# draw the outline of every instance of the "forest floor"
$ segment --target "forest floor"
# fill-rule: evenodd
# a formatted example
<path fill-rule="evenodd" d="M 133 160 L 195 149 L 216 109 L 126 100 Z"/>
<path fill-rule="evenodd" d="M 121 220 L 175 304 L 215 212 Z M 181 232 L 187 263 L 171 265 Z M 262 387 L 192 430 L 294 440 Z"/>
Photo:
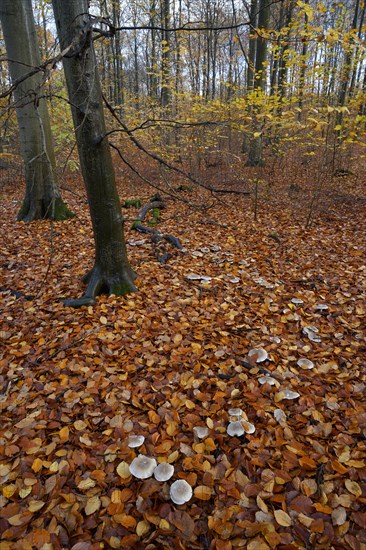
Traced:
<path fill-rule="evenodd" d="M 253 196 L 214 195 L 198 189 L 176 192 L 186 203 L 167 197 L 158 228 L 181 239 L 183 251 L 169 247 L 170 256 L 165 266 L 158 263 L 150 238 L 129 229 L 138 210 L 125 210 L 127 247 L 132 266 L 136 271 L 138 292 L 125 297 L 99 297 L 95 306 L 74 309 L 63 307 L 62 299 L 82 296 L 81 276 L 92 266 L 93 244 L 87 207 L 80 176 L 71 176 L 63 182 L 65 200 L 78 216 L 63 223 L 37 222 L 26 224 L 14 221 L 21 203 L 23 184 L 21 177 L 4 176 L 1 186 L 0 368 L 2 516 L 0 520 L 1 549 L 56 549 L 91 550 L 102 548 L 171 549 L 366 549 L 366 363 L 365 320 L 366 186 L 359 175 L 329 179 L 313 202 L 312 224 L 305 228 L 315 190 L 298 176 L 277 174 L 268 186 L 260 183 L 256 222 Z M 174 475 L 168 482 L 132 477 L 128 467 L 138 453 L 174 465 Z M 138 197 L 145 203 L 154 191 L 118 174 L 121 199 Z M 170 485 L 179 478 L 189 482 L 194 496 L 181 506 L 170 499 Z M 241 408 L 246 434 L 236 437 L 226 433 L 235 408 Z M 265 349 L 269 358 L 260 363 L 248 352 L 256 347 Z M 129 448 L 133 434 L 146 437 L 140 448 Z M 206 211 L 188 203 L 211 205 Z M 208 433 L 197 434 L 197 426 L 206 427 Z"/>

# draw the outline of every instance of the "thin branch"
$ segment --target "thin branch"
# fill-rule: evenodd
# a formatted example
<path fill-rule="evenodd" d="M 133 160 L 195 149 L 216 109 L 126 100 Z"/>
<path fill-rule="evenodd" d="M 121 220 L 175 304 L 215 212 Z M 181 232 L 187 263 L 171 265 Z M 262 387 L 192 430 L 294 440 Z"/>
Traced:
<path fill-rule="evenodd" d="M 220 193 L 242 195 L 250 195 L 252 192 L 245 191 L 222 189 L 218 189 L 203 183 L 181 169 L 173 165 L 162 158 L 155 153 L 148 151 L 136 138 L 123 121 L 122 121 L 104 95 L 103 96 L 104 102 L 114 118 L 116 119 L 130 139 L 136 146 L 139 149 L 161 165 L 179 174 L 193 183 L 213 193 Z M 106 137 L 101 135 L 100 140 L 104 139 Z"/>

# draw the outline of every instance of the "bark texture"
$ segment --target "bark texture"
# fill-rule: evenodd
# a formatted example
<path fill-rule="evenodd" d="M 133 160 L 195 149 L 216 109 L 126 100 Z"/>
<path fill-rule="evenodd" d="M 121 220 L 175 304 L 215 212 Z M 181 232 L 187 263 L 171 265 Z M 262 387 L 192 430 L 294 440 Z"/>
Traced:
<path fill-rule="evenodd" d="M 41 96 L 42 92 L 42 74 L 38 73 L 27 79 L 22 79 L 32 68 L 40 65 L 40 55 L 32 9 L 31 0 L 0 0 L 0 16 L 9 62 L 9 70 L 13 85 L 19 80 L 14 92 L 17 118 L 19 127 L 21 151 L 25 166 L 26 193 L 23 203 L 18 215 L 19 220 L 29 221 L 45 218 L 57 220 L 65 219 L 73 215 L 63 202 L 58 189 L 55 174 L 55 158 L 52 140 L 51 129 L 46 102 Z"/>
<path fill-rule="evenodd" d="M 53 0 L 53 6 L 61 50 L 73 43 L 74 47 L 63 61 L 69 97 L 72 104 L 72 112 L 82 172 L 86 188 L 95 241 L 95 265 L 85 279 L 88 285 L 84 295 L 81 299 L 65 301 L 66 305 L 77 306 L 93 303 L 96 295 L 103 292 L 110 294 L 123 295 L 136 289 L 134 284 L 135 274 L 129 265 L 124 237 L 124 225 L 109 145 L 105 135 L 105 125 L 103 109 L 102 95 L 92 39 L 92 29 L 87 0 Z"/>

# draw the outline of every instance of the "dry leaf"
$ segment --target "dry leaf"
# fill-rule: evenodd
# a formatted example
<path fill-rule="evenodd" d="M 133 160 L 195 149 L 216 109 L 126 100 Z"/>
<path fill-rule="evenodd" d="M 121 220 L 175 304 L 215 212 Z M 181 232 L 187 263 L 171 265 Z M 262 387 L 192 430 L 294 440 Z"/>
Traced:
<path fill-rule="evenodd" d="M 291 518 L 285 511 L 281 510 L 275 510 L 274 513 L 275 518 L 277 523 L 280 525 L 284 527 L 288 527 L 292 525 L 292 522 Z"/>
<path fill-rule="evenodd" d="M 101 505 L 101 501 L 99 497 L 98 496 L 95 496 L 88 498 L 84 511 L 87 516 L 92 514 L 98 510 L 100 510 L 99 509 Z"/>

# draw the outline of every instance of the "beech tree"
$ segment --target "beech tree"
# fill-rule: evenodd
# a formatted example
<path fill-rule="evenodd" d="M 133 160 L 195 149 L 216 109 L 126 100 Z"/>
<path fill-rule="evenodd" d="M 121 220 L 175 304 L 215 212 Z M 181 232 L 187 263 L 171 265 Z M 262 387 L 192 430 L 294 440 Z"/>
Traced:
<path fill-rule="evenodd" d="M 71 107 L 82 173 L 86 188 L 95 241 L 95 258 L 94 267 L 86 276 L 87 288 L 83 297 L 75 300 L 67 300 L 65 304 L 76 307 L 93 303 L 96 295 L 102 292 L 119 295 L 137 290 L 134 284 L 135 274 L 129 265 L 124 237 L 124 224 L 119 197 L 116 188 L 114 170 L 109 146 L 106 135 L 102 95 L 93 44 L 93 31 L 91 19 L 88 13 L 88 0 L 82 0 L 53 0 L 53 8 L 60 45 L 62 50 L 72 44 L 72 48 L 63 60 L 63 64 Z"/>
<path fill-rule="evenodd" d="M 29 221 L 45 218 L 57 220 L 63 220 L 73 215 L 61 198 L 57 184 L 55 170 L 55 160 L 50 123 L 46 101 L 42 96 L 42 72 L 36 72 L 32 76 L 26 77 L 32 68 L 39 66 L 41 62 L 35 25 L 33 16 L 31 0 L 0 0 L 0 16 L 7 53 L 10 74 L 14 90 L 16 111 L 19 129 L 21 153 L 25 164 L 25 173 L 26 189 L 24 201 L 18 215 L 18 220 Z"/>

